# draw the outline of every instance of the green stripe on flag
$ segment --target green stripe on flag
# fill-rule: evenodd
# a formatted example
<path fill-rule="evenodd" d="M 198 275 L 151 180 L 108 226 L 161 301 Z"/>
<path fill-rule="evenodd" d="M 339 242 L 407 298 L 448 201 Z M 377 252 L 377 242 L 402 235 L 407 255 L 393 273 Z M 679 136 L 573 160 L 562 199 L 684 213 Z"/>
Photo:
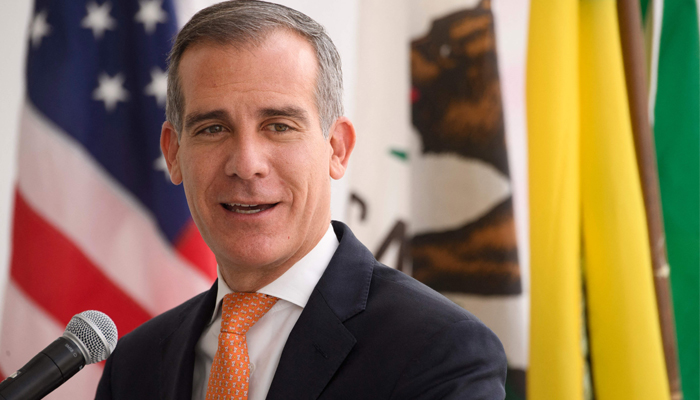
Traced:
<path fill-rule="evenodd" d="M 402 150 L 393 148 L 390 149 L 390 154 L 404 161 L 408 161 L 408 155 L 407 151 Z"/>
<path fill-rule="evenodd" d="M 647 10 L 649 5 L 652 0 L 640 0 L 640 7 L 642 19 L 642 21 L 644 21 L 646 17 Z"/>
<path fill-rule="evenodd" d="M 525 400 L 525 397 L 521 396 L 523 395 L 517 392 L 507 381 L 505 387 L 506 391 L 506 395 L 505 400 Z"/>
<path fill-rule="evenodd" d="M 700 353 L 699 349 L 700 333 L 700 159 L 700 49 L 696 3 L 692 0 L 664 0 L 663 19 L 659 54 L 658 85 L 654 114 L 656 119 L 654 128 L 667 247 L 670 267 L 682 384 L 685 400 L 700 400 L 698 384 Z"/>

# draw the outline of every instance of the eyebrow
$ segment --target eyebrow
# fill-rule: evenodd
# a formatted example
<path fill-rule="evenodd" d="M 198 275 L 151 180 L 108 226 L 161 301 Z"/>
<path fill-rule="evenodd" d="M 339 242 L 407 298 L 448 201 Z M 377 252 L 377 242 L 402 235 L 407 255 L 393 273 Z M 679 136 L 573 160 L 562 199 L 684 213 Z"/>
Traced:
<path fill-rule="evenodd" d="M 298 120 L 304 124 L 308 123 L 308 114 L 304 109 L 293 106 L 287 106 L 280 108 L 266 108 L 262 109 L 257 112 L 259 118 L 282 117 L 286 117 Z M 201 113 L 194 112 L 186 116 L 184 129 L 186 130 L 190 129 L 193 126 L 203 121 L 215 119 L 224 120 L 228 119 L 229 115 L 224 109 L 219 109 Z"/>
<path fill-rule="evenodd" d="M 303 123 L 308 123 L 308 116 L 307 112 L 303 109 L 298 107 L 290 106 L 279 108 L 265 108 L 258 111 L 258 118 L 282 117 L 286 117 L 298 120 Z"/>
<path fill-rule="evenodd" d="M 228 119 L 228 113 L 225 111 L 220 109 L 202 113 L 192 113 L 186 116 L 185 123 L 185 128 L 186 130 L 193 126 L 202 121 L 214 119 L 218 119 L 223 120 Z"/>

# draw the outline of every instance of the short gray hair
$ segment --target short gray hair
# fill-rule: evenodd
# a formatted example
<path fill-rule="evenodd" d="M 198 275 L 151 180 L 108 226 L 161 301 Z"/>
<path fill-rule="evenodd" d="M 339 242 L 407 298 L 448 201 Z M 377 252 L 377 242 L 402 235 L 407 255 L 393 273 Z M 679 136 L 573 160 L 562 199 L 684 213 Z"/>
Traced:
<path fill-rule="evenodd" d="M 183 28 L 176 37 L 174 44 L 168 57 L 168 81 L 166 111 L 166 118 L 175 128 L 179 138 L 183 129 L 184 95 L 180 84 L 179 65 L 185 50 L 191 45 L 206 41 L 211 41 L 222 45 L 243 43 L 259 46 L 271 32 L 280 29 L 287 29 L 300 35 L 308 41 L 315 49 L 318 66 L 315 93 L 315 101 L 324 137 L 328 138 L 331 125 L 343 115 L 342 94 L 343 90 L 341 62 L 337 49 L 321 25 L 303 13 L 281 5 L 255 0 L 236 0 L 222 2 L 199 11 Z"/>

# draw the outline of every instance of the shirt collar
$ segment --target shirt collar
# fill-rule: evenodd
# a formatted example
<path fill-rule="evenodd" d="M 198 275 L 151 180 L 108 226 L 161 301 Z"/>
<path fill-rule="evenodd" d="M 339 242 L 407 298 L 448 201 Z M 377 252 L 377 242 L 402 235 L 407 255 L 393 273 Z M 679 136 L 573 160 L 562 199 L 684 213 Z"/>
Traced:
<path fill-rule="evenodd" d="M 316 246 L 300 260 L 274 281 L 257 291 L 289 302 L 304 308 L 313 290 L 322 276 L 339 244 L 331 224 L 328 230 Z M 229 293 L 233 293 L 224 280 L 217 265 L 217 274 L 218 278 L 216 306 L 210 323 L 214 321 L 219 311 L 224 296 Z"/>

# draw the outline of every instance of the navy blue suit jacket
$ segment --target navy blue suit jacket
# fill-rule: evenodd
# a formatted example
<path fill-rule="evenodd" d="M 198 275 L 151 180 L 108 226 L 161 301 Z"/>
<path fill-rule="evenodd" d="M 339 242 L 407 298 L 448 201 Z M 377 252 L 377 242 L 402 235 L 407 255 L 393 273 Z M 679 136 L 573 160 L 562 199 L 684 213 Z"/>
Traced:
<path fill-rule="evenodd" d="M 334 222 L 333 226 L 340 244 L 288 338 L 267 397 L 271 400 L 319 399 L 444 399 L 503 400 L 505 395 L 506 360 L 502 345 L 496 336 L 476 318 L 433 290 L 400 272 L 380 264 L 343 223 Z M 191 399 L 195 346 L 214 309 L 217 288 L 215 283 L 210 290 L 149 321 L 122 338 L 107 363 L 97 391 L 96 399 L 132 400 L 141 399 Z"/>

